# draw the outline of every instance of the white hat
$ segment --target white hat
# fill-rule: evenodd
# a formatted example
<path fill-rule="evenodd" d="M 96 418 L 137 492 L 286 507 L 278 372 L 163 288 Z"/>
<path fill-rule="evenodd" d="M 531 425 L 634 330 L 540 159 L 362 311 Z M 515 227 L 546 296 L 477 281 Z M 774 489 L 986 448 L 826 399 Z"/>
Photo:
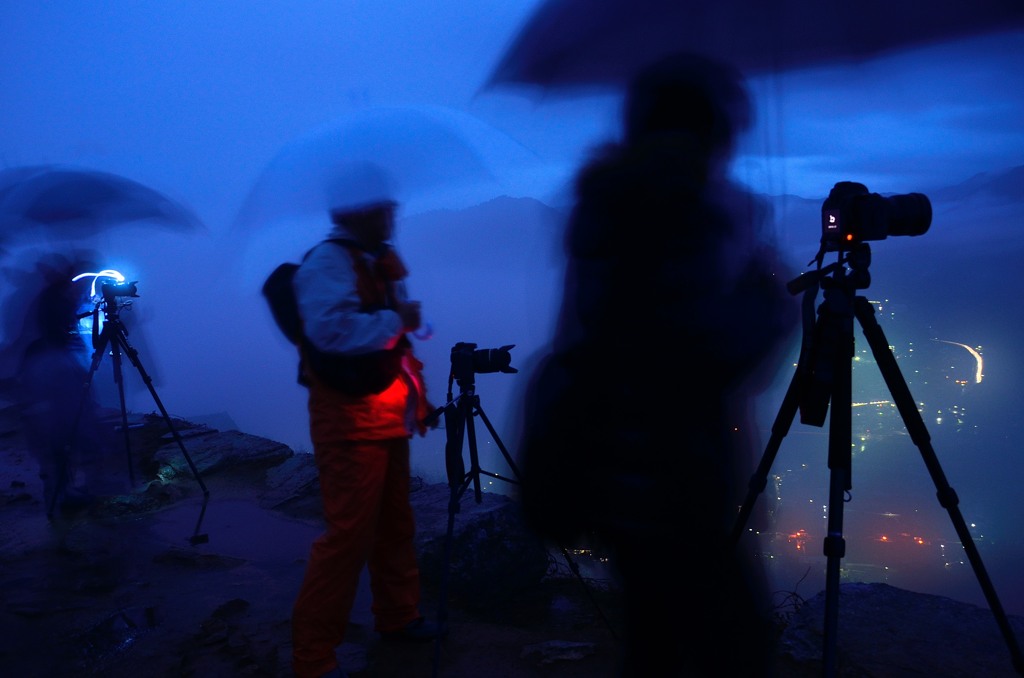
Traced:
<path fill-rule="evenodd" d="M 330 177 L 326 185 L 326 201 L 327 209 L 332 215 L 358 212 L 380 205 L 392 205 L 396 203 L 395 183 L 391 175 L 381 167 L 369 161 L 347 161 L 338 164 L 329 172 Z"/>

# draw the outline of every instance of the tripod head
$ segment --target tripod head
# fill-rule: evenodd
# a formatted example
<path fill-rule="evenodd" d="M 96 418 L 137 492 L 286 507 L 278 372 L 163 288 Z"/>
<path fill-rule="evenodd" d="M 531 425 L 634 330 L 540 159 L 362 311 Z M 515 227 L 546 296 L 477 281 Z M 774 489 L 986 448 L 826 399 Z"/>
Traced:
<path fill-rule="evenodd" d="M 116 320 L 120 309 L 124 306 L 130 305 L 131 301 L 122 301 L 123 299 L 138 297 L 137 290 L 137 281 L 126 281 L 124 276 L 118 271 L 111 269 L 107 269 L 97 272 L 85 272 L 72 277 L 72 283 L 85 278 L 92 278 L 89 298 L 94 302 L 94 308 L 92 312 L 93 322 L 94 344 L 96 334 L 99 330 L 99 316 L 101 310 L 104 315 L 104 320 Z M 97 285 L 101 279 L 113 281 L 100 284 L 100 288 L 97 292 Z M 86 317 L 90 313 L 84 313 L 80 317 Z"/>
<path fill-rule="evenodd" d="M 868 269 L 871 262 L 870 244 L 862 242 L 847 250 L 839 251 L 836 262 L 823 267 L 821 261 L 825 252 L 820 250 L 817 258 L 810 263 L 818 262 L 818 269 L 803 273 L 786 284 L 786 289 L 793 295 L 810 292 L 814 296 L 819 288 L 830 289 L 835 288 L 852 289 L 865 289 L 870 286 L 870 273 Z"/>
<path fill-rule="evenodd" d="M 865 242 L 859 242 L 839 251 L 837 261 L 827 266 L 821 267 L 821 260 L 824 250 L 819 252 L 817 271 L 803 274 L 787 283 L 787 290 L 794 295 L 802 293 L 803 334 L 796 378 L 799 385 L 799 406 L 801 423 L 820 427 L 824 424 L 838 368 L 838 362 L 852 346 L 856 291 L 869 287 L 871 279 L 869 268 L 871 260 L 870 245 Z M 824 302 L 815 307 L 818 289 L 823 289 Z"/>
<path fill-rule="evenodd" d="M 102 310 L 104 323 L 109 322 L 120 324 L 119 313 L 121 309 L 131 305 L 130 298 L 137 298 L 137 281 L 112 284 L 103 284 L 101 288 L 101 295 L 97 297 L 93 314 L 93 324 L 94 334 L 99 331 L 99 315 Z"/>

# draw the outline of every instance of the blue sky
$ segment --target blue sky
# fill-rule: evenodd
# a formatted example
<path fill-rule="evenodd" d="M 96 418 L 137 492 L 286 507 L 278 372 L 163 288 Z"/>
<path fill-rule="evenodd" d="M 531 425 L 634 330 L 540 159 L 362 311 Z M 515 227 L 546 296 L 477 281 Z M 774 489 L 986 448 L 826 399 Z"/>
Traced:
<path fill-rule="evenodd" d="M 242 193 L 277 149 L 292 139 L 353 110 L 368 106 L 431 104 L 465 109 L 525 144 L 546 163 L 522 190 L 538 193 L 570 173 L 585 148 L 615 131 L 617 98 L 557 92 L 538 97 L 530 90 L 512 87 L 483 88 L 493 67 L 537 2 L 275 2 L 97 3 L 10 1 L 0 11 L 0 84 L 7 105 L 0 135 L 0 163 L 9 166 L 47 162 L 70 162 L 119 172 L 177 195 L 196 206 L 213 229 L 229 221 Z M 962 41 L 947 46 L 919 49 L 845 68 L 827 67 L 753 78 L 760 122 L 746 140 L 739 175 L 764 190 L 823 196 L 838 177 L 859 180 L 886 193 L 918 190 L 1021 161 L 1024 135 L 1019 124 L 1024 85 L 1024 33 Z"/>
<path fill-rule="evenodd" d="M 841 175 L 882 192 L 928 191 L 981 173 L 1019 165 L 1024 157 L 1024 127 L 1021 123 L 1024 94 L 1024 33 L 1015 32 L 931 46 L 847 66 L 818 68 L 754 80 L 755 91 L 760 93 L 761 124 L 748 141 L 746 162 L 752 184 L 765 177 L 764 189 L 774 193 L 773 186 L 781 186 L 806 197 L 814 197 L 813 186 L 828 188 Z"/>

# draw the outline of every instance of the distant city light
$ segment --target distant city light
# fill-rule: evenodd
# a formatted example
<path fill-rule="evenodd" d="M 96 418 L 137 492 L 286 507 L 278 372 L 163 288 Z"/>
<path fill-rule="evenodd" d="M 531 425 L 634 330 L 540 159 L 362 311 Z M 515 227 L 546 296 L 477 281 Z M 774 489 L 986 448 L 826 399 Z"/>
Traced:
<path fill-rule="evenodd" d="M 976 362 L 975 379 L 975 383 L 981 383 L 983 376 L 983 358 L 979 351 L 972 347 L 962 343 L 938 339 L 933 339 L 933 341 L 939 342 L 962 347 L 970 353 L 974 357 Z"/>

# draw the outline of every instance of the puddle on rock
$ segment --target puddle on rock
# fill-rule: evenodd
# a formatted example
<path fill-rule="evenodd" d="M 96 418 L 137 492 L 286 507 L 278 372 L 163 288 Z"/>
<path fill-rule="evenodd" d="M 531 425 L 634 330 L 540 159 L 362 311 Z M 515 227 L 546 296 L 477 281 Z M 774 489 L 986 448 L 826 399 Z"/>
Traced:
<path fill-rule="evenodd" d="M 190 546 L 205 552 L 251 560 L 284 563 L 306 558 L 313 540 L 322 532 L 322 528 L 285 517 L 271 510 L 263 509 L 251 501 L 209 499 L 204 507 L 202 501 L 185 503 L 160 512 L 153 526 L 153 535 L 158 539 L 177 546 Z"/>

